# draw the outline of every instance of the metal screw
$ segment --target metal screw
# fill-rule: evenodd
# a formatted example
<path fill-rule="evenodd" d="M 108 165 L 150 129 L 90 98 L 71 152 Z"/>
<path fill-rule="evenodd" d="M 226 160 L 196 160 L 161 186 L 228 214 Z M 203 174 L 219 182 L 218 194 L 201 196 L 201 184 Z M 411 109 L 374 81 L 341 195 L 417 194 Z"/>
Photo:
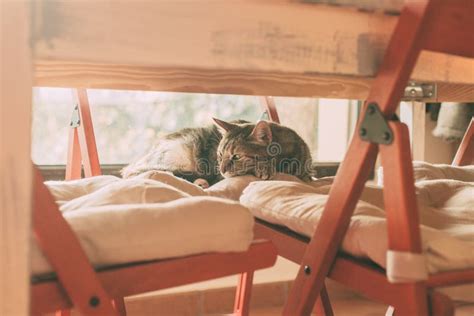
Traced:
<path fill-rule="evenodd" d="M 371 104 L 370 104 L 368 108 L 368 112 L 370 116 L 371 115 L 375 113 L 375 105 Z"/>
<path fill-rule="evenodd" d="M 391 139 L 391 136 L 389 132 L 384 132 L 383 137 L 384 140 L 387 141 Z"/>
<path fill-rule="evenodd" d="M 366 128 L 361 128 L 359 132 L 361 134 L 359 135 L 363 137 L 367 135 L 367 131 Z"/>
<path fill-rule="evenodd" d="M 310 266 L 306 265 L 305 264 L 304 271 L 306 275 L 309 275 L 311 273 L 311 269 Z"/>
<path fill-rule="evenodd" d="M 410 93 L 411 96 L 416 96 L 417 93 L 415 89 L 411 89 L 409 93 Z"/>
<path fill-rule="evenodd" d="M 89 300 L 89 305 L 92 307 L 96 307 L 100 305 L 100 299 L 96 296 L 92 296 Z"/>

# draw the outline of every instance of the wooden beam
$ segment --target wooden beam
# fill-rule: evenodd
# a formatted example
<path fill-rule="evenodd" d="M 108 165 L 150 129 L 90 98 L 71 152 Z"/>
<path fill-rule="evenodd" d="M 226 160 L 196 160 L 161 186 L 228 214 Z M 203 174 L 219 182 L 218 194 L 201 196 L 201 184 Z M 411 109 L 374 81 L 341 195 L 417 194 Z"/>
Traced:
<path fill-rule="evenodd" d="M 33 44 L 36 50 L 35 60 L 37 68 L 36 84 L 48 86 L 76 86 L 83 81 L 81 87 L 106 87 L 128 89 L 146 88 L 156 90 L 278 95 L 315 96 L 326 96 L 348 91 L 350 96 L 360 98 L 367 95 L 368 79 L 375 75 L 392 31 L 398 17 L 354 10 L 350 8 L 305 3 L 286 0 L 273 1 L 251 0 L 222 1 L 198 0 L 184 3 L 180 1 L 123 1 L 112 4 L 105 2 L 44 0 L 33 2 L 34 11 Z M 472 73 L 474 61 L 464 58 L 423 51 L 413 75 L 415 80 L 462 84 L 474 84 Z M 110 67 L 121 65 L 109 79 Z M 228 14 L 237 10 L 240 14 Z M 280 88 L 288 84 L 282 93 Z M 262 81 L 254 82 L 260 76 Z M 341 85 L 349 85 L 345 90 Z M 324 82 L 329 78 L 331 83 Z"/>
<path fill-rule="evenodd" d="M 25 1 L 0 1 L 0 45 L 1 49 L 0 58 L 0 112 L 0 250 L 0 315 L 29 315 L 29 252 L 30 238 L 31 186 L 32 180 L 30 151 L 32 78 L 31 55 L 29 37 L 29 3 Z"/>
<path fill-rule="evenodd" d="M 167 68 L 110 64 L 99 64 L 57 61 L 43 61 L 35 63 L 35 86 L 54 87 L 72 87 L 94 89 L 111 89 L 207 93 L 284 96 L 336 98 L 345 98 L 359 100 L 366 100 L 372 82 L 372 78 L 336 75 L 288 73 L 246 70 L 189 69 Z M 438 92 L 435 98 L 428 99 L 424 102 L 440 102 L 444 101 L 461 102 L 468 102 L 474 100 L 474 84 L 438 83 L 437 88 Z"/>

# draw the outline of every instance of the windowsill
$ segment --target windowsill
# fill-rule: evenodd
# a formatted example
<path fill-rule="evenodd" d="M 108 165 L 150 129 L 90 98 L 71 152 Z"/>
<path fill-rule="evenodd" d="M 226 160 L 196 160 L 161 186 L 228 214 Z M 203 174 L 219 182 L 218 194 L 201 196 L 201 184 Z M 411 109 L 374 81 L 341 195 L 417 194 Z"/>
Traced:
<path fill-rule="evenodd" d="M 65 176 L 65 165 L 37 165 L 46 181 L 51 180 L 64 180 Z M 319 178 L 322 177 L 334 176 L 340 163 L 338 162 L 313 162 L 313 167 L 316 171 L 316 173 Z M 105 175 L 112 175 L 120 177 L 120 170 L 128 164 L 102 164 L 101 167 L 102 173 Z"/>

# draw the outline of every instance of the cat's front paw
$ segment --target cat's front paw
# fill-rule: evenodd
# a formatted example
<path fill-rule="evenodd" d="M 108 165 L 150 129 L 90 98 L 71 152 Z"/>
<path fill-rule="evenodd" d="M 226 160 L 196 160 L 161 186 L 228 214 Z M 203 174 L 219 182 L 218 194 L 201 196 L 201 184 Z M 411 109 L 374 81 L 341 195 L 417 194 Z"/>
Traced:
<path fill-rule="evenodd" d="M 257 168 L 255 172 L 255 176 L 263 180 L 267 180 L 271 179 L 274 175 L 275 173 L 271 167 L 272 166 L 262 166 L 258 168 Z"/>

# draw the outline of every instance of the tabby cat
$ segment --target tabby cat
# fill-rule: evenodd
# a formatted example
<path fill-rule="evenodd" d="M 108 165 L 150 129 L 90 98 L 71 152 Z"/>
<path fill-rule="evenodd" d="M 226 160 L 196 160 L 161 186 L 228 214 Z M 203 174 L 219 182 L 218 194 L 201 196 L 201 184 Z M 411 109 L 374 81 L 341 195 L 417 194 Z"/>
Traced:
<path fill-rule="evenodd" d="M 297 133 L 291 129 L 275 123 L 260 121 L 256 124 L 252 124 L 246 121 L 240 120 L 230 122 L 214 119 L 216 125 L 199 128 L 187 128 L 169 134 L 158 140 L 157 145 L 148 153 L 122 170 L 122 177 L 127 178 L 151 170 L 170 171 L 175 175 L 204 187 L 214 184 L 224 177 L 231 177 L 240 175 L 251 174 L 263 179 L 270 179 L 277 171 L 292 174 L 306 181 L 310 181 L 310 172 L 311 158 L 309 148 Z"/>
<path fill-rule="evenodd" d="M 277 172 L 281 172 L 294 175 L 306 182 L 311 180 L 311 165 L 312 161 L 309 148 L 302 138 L 293 130 L 289 128 L 276 123 L 264 121 L 260 121 L 255 124 L 236 124 L 214 119 L 219 126 L 223 137 L 219 144 L 217 151 L 219 167 L 220 173 L 225 177 L 230 177 L 248 174 L 252 174 L 265 180 L 271 178 Z"/>

